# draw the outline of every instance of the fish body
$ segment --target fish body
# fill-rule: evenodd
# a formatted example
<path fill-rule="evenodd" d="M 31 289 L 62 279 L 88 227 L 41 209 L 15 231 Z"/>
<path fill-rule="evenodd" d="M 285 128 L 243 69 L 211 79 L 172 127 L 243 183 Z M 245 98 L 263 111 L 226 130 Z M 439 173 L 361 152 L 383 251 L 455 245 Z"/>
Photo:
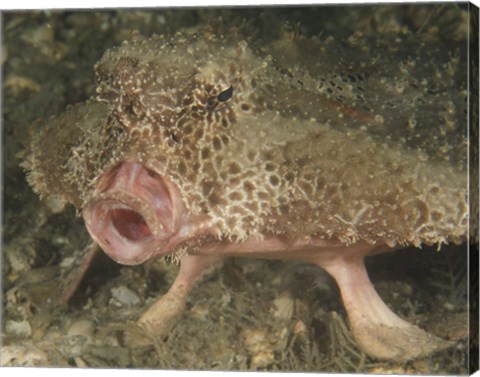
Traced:
<path fill-rule="evenodd" d="M 146 38 L 135 36 L 123 45 L 107 51 L 95 67 L 98 79 L 97 98 L 72 106 L 33 136 L 25 164 L 30 184 L 42 195 L 55 195 L 73 203 L 81 211 L 92 238 L 116 262 L 133 265 L 161 256 L 180 260 L 180 272 L 170 291 L 140 318 L 140 325 L 162 331 L 165 322 L 182 308 L 189 290 L 208 267 L 230 256 L 304 260 L 325 268 L 338 282 L 355 338 L 368 354 L 381 358 L 409 358 L 421 356 L 450 345 L 395 316 L 381 300 L 368 279 L 363 262 L 365 256 L 409 245 L 460 243 L 466 240 L 468 219 L 465 122 L 465 65 L 459 45 L 447 51 L 435 35 L 404 36 L 373 41 L 356 36 L 339 44 L 331 38 L 318 39 L 292 35 L 266 43 L 204 31 Z M 49 141 L 59 148 L 42 148 Z"/>

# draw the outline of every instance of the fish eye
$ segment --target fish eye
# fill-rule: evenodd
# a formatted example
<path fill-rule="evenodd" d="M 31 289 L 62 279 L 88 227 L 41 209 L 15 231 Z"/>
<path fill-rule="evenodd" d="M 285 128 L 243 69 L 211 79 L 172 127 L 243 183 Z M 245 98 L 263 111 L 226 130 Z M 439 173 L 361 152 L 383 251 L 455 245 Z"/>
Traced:
<path fill-rule="evenodd" d="M 225 90 L 218 94 L 217 99 L 220 102 L 224 102 L 228 100 L 232 97 L 233 93 L 233 86 L 230 86 L 229 88 Z"/>

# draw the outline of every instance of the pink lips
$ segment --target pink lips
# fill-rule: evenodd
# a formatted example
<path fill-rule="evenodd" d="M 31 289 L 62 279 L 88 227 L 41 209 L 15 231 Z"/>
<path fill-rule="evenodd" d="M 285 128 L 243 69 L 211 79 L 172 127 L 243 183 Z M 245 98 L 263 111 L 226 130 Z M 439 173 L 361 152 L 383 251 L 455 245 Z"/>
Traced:
<path fill-rule="evenodd" d="M 137 163 L 129 162 L 124 162 L 107 171 L 100 179 L 92 199 L 85 208 L 83 214 L 87 228 L 92 237 L 110 257 L 120 263 L 130 265 L 142 263 L 154 254 L 164 254 L 172 248 L 171 240 L 179 230 L 181 215 L 185 212 L 183 206 L 179 200 L 179 193 L 172 183 L 148 169 Z"/>

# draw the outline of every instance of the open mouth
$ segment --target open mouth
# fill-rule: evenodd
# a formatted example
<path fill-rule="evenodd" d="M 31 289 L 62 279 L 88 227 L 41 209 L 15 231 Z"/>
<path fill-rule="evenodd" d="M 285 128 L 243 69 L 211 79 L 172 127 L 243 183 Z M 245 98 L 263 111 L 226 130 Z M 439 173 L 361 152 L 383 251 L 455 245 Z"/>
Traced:
<path fill-rule="evenodd" d="M 113 209 L 111 212 L 111 221 L 113 226 L 115 227 L 119 234 L 125 238 L 135 242 L 146 238 L 151 236 L 152 234 L 144 218 L 138 213 L 132 210 L 128 209 L 120 209 Z"/>
<path fill-rule="evenodd" d="M 165 253 L 170 250 L 161 250 L 167 245 L 169 240 L 178 230 L 177 211 L 172 200 L 172 194 L 167 181 L 157 174 L 137 163 L 125 162 L 107 171 L 100 179 L 92 200 L 88 203 L 83 212 L 87 228 L 93 239 L 100 245 L 104 252 L 119 263 L 132 265 L 141 263 L 148 259 L 153 253 Z"/>

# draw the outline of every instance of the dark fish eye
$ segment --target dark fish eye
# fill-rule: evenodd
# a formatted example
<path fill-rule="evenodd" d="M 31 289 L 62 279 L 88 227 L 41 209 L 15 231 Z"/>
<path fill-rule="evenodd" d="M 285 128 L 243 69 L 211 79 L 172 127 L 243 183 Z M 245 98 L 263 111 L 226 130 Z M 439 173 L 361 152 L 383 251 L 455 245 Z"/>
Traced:
<path fill-rule="evenodd" d="M 232 97 L 233 93 L 233 86 L 230 86 L 229 88 L 225 90 L 218 94 L 217 99 L 220 102 L 224 102 L 228 100 Z"/>

